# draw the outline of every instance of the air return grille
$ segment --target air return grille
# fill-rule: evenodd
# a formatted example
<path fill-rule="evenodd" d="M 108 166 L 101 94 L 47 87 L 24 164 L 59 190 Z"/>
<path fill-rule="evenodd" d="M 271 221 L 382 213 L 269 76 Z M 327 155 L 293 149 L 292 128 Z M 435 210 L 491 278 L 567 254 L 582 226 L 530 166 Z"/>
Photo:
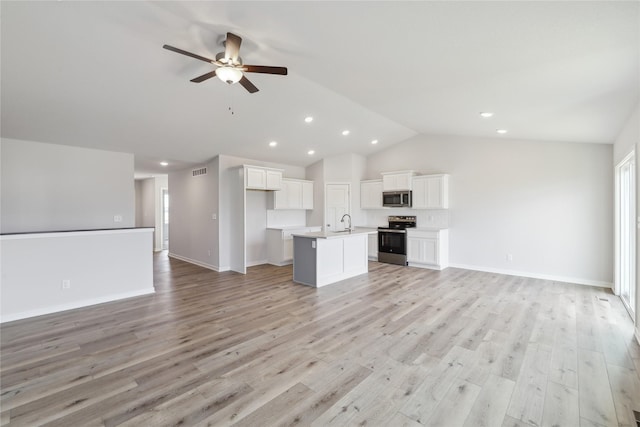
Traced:
<path fill-rule="evenodd" d="M 207 168 L 205 167 L 201 167 L 203 168 L 200 168 L 192 170 L 192 176 L 195 177 L 196 177 L 208 174 L 207 173 Z"/>

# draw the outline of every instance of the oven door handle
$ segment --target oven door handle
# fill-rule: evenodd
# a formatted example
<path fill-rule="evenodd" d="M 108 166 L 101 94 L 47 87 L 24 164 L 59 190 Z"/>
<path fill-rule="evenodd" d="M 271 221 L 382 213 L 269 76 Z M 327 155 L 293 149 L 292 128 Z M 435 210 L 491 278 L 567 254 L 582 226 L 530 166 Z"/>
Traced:
<path fill-rule="evenodd" d="M 400 233 L 405 234 L 406 232 L 406 230 L 378 230 L 379 233 Z"/>

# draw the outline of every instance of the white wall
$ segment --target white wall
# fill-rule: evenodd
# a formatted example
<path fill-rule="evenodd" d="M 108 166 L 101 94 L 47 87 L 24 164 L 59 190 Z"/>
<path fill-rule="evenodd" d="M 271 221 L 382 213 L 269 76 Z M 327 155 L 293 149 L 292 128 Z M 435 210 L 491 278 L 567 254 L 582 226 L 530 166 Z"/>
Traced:
<path fill-rule="evenodd" d="M 192 169 L 197 169 L 201 166 L 170 173 L 168 177 L 168 182 L 170 194 L 169 215 L 170 219 L 169 236 L 170 245 L 169 250 L 170 255 L 213 269 L 218 269 L 218 235 L 217 220 L 212 220 L 212 215 L 218 212 L 218 162 L 216 158 L 211 162 L 202 166 L 207 166 L 207 175 L 192 176 Z"/>
<path fill-rule="evenodd" d="M 135 227 L 142 227 L 143 221 L 143 180 L 135 180 L 135 186 L 134 184 L 135 192 Z"/>
<path fill-rule="evenodd" d="M 1 233 L 134 227 L 135 223 L 134 156 L 130 154 L 2 138 L 0 142 L 1 162 L 0 174 L 1 182 L 1 212 L 2 222 L 0 229 Z M 122 216 L 122 222 L 114 222 L 114 215 Z"/>
<path fill-rule="evenodd" d="M 613 166 L 617 165 L 624 157 L 634 149 L 636 154 L 636 214 L 640 219 L 640 168 L 638 165 L 640 157 L 640 102 L 625 124 L 614 144 L 614 153 Z M 636 337 L 640 344 L 640 230 L 636 228 L 636 304 L 635 313 Z"/>
<path fill-rule="evenodd" d="M 453 265 L 484 270 L 507 272 L 537 277 L 547 277 L 582 283 L 609 285 L 613 282 L 613 196 L 612 145 L 590 144 L 529 142 L 504 139 L 482 139 L 447 136 L 428 136 L 422 135 L 370 156 L 367 165 L 367 179 L 379 178 L 379 172 L 412 169 L 422 174 L 450 173 L 450 260 Z M 513 254 L 513 262 L 507 261 L 507 254 Z"/>
<path fill-rule="evenodd" d="M 152 233 L 150 229 L 133 229 L 129 230 L 109 230 L 82 232 L 43 233 L 2 236 L 0 242 L 2 280 L 1 321 L 5 322 L 124 298 L 153 293 Z M 68 280 L 70 288 L 62 289 L 62 280 Z"/>

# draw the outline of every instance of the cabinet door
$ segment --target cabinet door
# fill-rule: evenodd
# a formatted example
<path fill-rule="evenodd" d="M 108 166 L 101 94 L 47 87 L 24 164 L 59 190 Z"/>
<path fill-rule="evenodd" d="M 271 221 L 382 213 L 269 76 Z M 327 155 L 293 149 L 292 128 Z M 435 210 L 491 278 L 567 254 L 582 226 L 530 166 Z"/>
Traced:
<path fill-rule="evenodd" d="M 361 182 L 361 209 L 375 209 L 382 208 L 382 188 L 383 186 L 382 181 L 378 181 L 374 182 Z"/>
<path fill-rule="evenodd" d="M 397 175 L 393 174 L 386 174 L 388 175 L 383 175 L 383 190 L 386 191 L 391 191 L 396 190 L 398 189 L 397 182 Z"/>
<path fill-rule="evenodd" d="M 302 182 L 302 209 L 309 209 L 307 210 L 313 209 L 314 183 L 312 182 Z"/>
<path fill-rule="evenodd" d="M 412 172 L 402 172 L 398 173 L 387 173 L 383 175 L 383 191 L 412 190 L 412 176 L 415 174 Z"/>
<path fill-rule="evenodd" d="M 427 208 L 444 208 L 443 199 L 443 177 L 431 177 L 426 180 L 427 188 Z"/>
<path fill-rule="evenodd" d="M 285 180 L 280 190 L 274 191 L 273 195 L 274 199 L 274 204 L 273 209 L 288 209 L 288 188 Z"/>
<path fill-rule="evenodd" d="M 283 240 L 283 261 L 291 261 L 293 258 L 293 238 L 291 238 Z"/>
<path fill-rule="evenodd" d="M 287 209 L 302 209 L 302 182 L 298 181 L 283 181 L 283 186 L 286 187 L 287 197 Z"/>
<path fill-rule="evenodd" d="M 278 171 L 270 170 L 266 170 L 265 173 L 266 177 L 265 188 L 269 190 L 277 190 L 281 189 L 282 185 L 282 172 Z"/>
<path fill-rule="evenodd" d="M 416 209 L 424 209 L 428 207 L 427 197 L 427 190 L 428 186 L 425 178 L 421 177 L 413 178 L 412 203 L 412 207 Z"/>
<path fill-rule="evenodd" d="M 407 261 L 416 263 L 437 265 L 439 261 L 438 246 L 438 239 L 424 238 L 407 238 Z"/>
<path fill-rule="evenodd" d="M 266 172 L 264 169 L 252 168 L 246 168 L 246 188 L 259 189 L 266 189 Z"/>

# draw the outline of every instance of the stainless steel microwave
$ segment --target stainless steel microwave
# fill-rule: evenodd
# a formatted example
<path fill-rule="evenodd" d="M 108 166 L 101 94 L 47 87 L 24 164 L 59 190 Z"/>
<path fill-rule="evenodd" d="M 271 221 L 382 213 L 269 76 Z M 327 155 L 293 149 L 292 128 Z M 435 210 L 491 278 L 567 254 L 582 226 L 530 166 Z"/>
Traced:
<path fill-rule="evenodd" d="M 405 191 L 390 191 L 382 193 L 382 205 L 385 207 L 412 207 L 412 193 L 409 189 Z"/>

